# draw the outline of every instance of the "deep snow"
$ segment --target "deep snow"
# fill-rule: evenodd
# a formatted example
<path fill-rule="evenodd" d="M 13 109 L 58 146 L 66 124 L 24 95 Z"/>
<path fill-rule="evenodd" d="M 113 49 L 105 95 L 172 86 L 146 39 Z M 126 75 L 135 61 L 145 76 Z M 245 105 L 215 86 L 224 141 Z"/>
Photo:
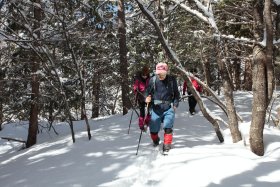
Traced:
<path fill-rule="evenodd" d="M 126 116 L 118 115 L 105 117 L 89 121 L 91 125 L 92 140 L 88 141 L 84 121 L 75 122 L 76 143 L 72 143 L 69 126 L 64 123 L 59 123 L 54 126 L 60 135 L 55 135 L 52 130 L 49 132 L 41 127 L 42 131 L 38 136 L 38 144 L 28 149 L 20 150 L 21 143 L 0 140 L 0 187 L 7 187 L 53 187 L 57 186 L 66 187 L 93 187 L 97 186 L 126 187 L 143 187 L 147 186 L 164 187 L 214 187 L 218 186 L 229 187 L 262 187 L 266 186 L 275 187 L 280 185 L 280 129 L 266 125 L 264 131 L 265 155 L 261 157 L 254 155 L 250 150 L 248 136 L 251 114 L 251 103 L 252 95 L 244 92 L 237 92 L 235 96 L 237 110 L 244 120 L 240 127 L 244 140 L 234 144 L 231 139 L 229 130 L 221 123 L 225 140 L 224 144 L 220 143 L 214 132 L 212 125 L 204 118 L 197 107 L 198 113 L 194 116 L 189 116 L 187 102 L 181 102 L 176 114 L 174 130 L 174 139 L 173 148 L 168 156 L 163 156 L 153 147 L 148 133 L 143 134 L 138 155 L 135 155 L 140 132 L 137 126 L 137 119 L 134 113 L 129 135 L 127 134 L 131 110 Z M 12 124 L 7 124 L 0 133 L 0 137 L 11 137 L 26 140 L 28 128 L 27 122 L 19 122 Z M 206 105 L 213 114 L 221 117 L 226 121 L 223 112 L 211 102 L 206 100 Z M 162 139 L 163 131 L 159 133 Z"/>

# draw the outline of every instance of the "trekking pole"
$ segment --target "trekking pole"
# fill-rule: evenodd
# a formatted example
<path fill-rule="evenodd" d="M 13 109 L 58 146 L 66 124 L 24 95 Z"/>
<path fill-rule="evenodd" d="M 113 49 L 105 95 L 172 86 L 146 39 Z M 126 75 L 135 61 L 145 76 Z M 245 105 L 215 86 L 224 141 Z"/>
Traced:
<path fill-rule="evenodd" d="M 128 133 L 129 135 L 132 120 L 133 115 L 134 111 L 135 111 L 139 118 L 139 115 L 134 107 L 134 106 L 137 102 L 138 97 L 138 93 L 137 93 L 135 98 L 134 105 L 133 105 L 131 101 L 130 101 L 132 105 L 133 111 L 132 109 L 132 114 L 131 115 L 129 124 Z"/>
<path fill-rule="evenodd" d="M 129 135 L 131 123 L 134 111 L 135 110 L 132 110 L 132 114 L 131 115 L 129 124 L 128 133 Z"/>
<path fill-rule="evenodd" d="M 142 129 L 139 137 L 139 139 L 137 149 L 136 156 L 138 153 L 138 152 L 140 144 L 143 131 Z M 149 104 L 150 103 L 147 103 L 146 116 L 145 114 L 144 123 L 148 114 Z M 146 125 L 145 123 L 144 127 L 144 131 L 146 131 L 145 127 Z"/>
<path fill-rule="evenodd" d="M 142 135 L 142 131 L 143 133 L 142 129 L 141 131 L 138 143 L 136 155 L 138 154 L 138 152 L 139 148 Z"/>
<path fill-rule="evenodd" d="M 149 103 L 147 103 L 146 113 L 144 114 L 146 114 L 144 120 L 144 132 L 148 131 L 147 130 L 147 124 L 145 123 L 146 121 L 147 115 L 148 117 L 149 107 Z"/>

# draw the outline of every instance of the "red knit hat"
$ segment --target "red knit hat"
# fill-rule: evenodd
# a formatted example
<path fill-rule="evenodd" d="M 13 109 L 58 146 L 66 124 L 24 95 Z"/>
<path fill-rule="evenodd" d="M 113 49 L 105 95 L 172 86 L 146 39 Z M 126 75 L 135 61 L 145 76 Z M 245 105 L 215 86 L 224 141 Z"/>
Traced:
<path fill-rule="evenodd" d="M 165 63 L 158 63 L 156 66 L 156 74 L 162 74 L 162 73 L 166 74 L 168 70 L 168 65 Z"/>

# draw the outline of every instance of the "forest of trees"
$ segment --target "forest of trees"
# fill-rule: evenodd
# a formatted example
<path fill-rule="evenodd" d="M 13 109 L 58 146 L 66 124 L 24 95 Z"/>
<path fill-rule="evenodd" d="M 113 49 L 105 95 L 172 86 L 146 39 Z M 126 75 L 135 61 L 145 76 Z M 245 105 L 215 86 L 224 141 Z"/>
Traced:
<path fill-rule="evenodd" d="M 74 143 L 75 137 L 73 126 L 73 120 L 85 120 L 89 140 L 91 137 L 88 119 L 119 113 L 126 114 L 134 103 L 134 97 L 132 91 L 132 86 L 134 75 L 143 65 L 148 65 L 152 71 L 158 62 L 167 62 L 170 66 L 170 73 L 176 76 L 180 86 L 185 79 L 191 86 L 189 69 L 196 69 L 201 76 L 197 79 L 204 89 L 204 95 L 214 100 L 226 113 L 228 117 L 227 124 L 231 131 L 233 143 L 243 140 L 237 124 L 242 120 L 234 106 L 233 92 L 238 90 L 251 91 L 253 96 L 252 120 L 250 134 L 250 144 L 252 152 L 258 155 L 264 155 L 263 132 L 268 109 L 271 105 L 271 101 L 276 97 L 274 93 L 280 74 L 278 60 L 279 56 L 280 30 L 280 1 L 274 0 L 101 0 L 10 0 L 0 0 L 0 131 L 1 126 L 14 120 L 20 120 L 29 121 L 29 132 L 26 143 L 26 148 L 36 144 L 36 135 L 41 121 L 49 121 L 49 131 L 53 129 L 53 121 L 65 121 L 69 123 Z M 212 124 L 220 142 L 224 142 L 219 127 L 220 121 L 212 116 L 206 108 L 200 96 L 191 88 L 205 118 Z M 220 101 L 216 94 L 224 94 L 225 101 Z"/>

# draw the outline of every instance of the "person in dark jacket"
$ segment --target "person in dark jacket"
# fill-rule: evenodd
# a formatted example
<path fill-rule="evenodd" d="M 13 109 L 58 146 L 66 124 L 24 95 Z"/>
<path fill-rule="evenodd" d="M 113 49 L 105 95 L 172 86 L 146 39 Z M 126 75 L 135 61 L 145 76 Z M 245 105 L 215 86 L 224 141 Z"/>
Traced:
<path fill-rule="evenodd" d="M 144 130 L 144 125 L 148 123 L 150 119 L 150 115 L 148 114 L 146 114 L 147 115 L 145 119 L 145 107 L 146 106 L 145 99 L 145 91 L 148 85 L 150 78 L 150 72 L 148 67 L 146 66 L 144 66 L 141 71 L 137 73 L 133 87 L 134 93 L 137 100 L 140 112 L 140 115 L 138 119 L 139 123 L 138 121 L 139 129 Z"/>
<path fill-rule="evenodd" d="M 184 81 L 183 88 L 183 95 L 185 95 L 186 89 L 188 94 L 188 95 L 189 111 L 191 115 L 194 115 L 195 113 L 195 109 L 197 102 L 196 100 L 189 90 L 188 91 L 187 89 L 187 85 L 186 81 Z M 193 86 L 196 90 L 197 91 L 200 93 L 202 92 L 202 88 L 198 83 L 192 76 L 191 79 L 190 77 Z M 197 76 L 196 74 L 193 75 Z"/>
<path fill-rule="evenodd" d="M 146 103 L 151 103 L 151 120 L 149 124 L 151 138 L 155 146 L 159 145 L 160 138 L 159 138 L 158 134 L 160 130 L 161 124 L 163 122 L 164 136 L 163 147 L 163 151 L 170 151 L 173 138 L 173 128 L 175 117 L 175 113 L 176 109 L 179 105 L 179 100 L 180 96 L 176 79 L 173 76 L 167 75 L 168 67 L 167 63 L 158 63 L 156 66 L 156 75 L 150 79 L 148 87 L 146 91 Z"/>

